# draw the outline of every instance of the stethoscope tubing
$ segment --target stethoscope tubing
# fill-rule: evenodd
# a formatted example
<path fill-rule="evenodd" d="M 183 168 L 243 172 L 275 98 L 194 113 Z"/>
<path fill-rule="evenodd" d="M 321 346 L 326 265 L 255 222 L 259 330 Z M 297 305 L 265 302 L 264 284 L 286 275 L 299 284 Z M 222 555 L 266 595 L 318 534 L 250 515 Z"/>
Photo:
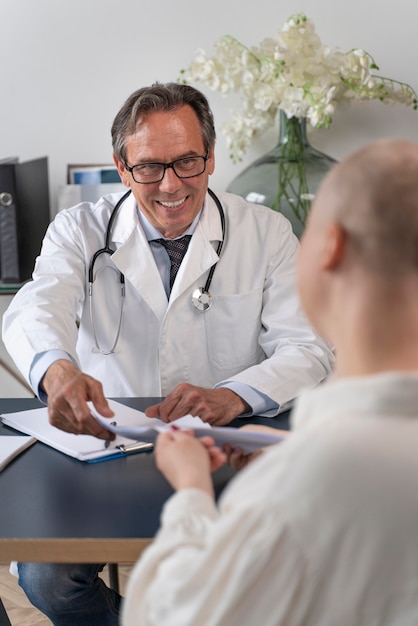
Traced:
<path fill-rule="evenodd" d="M 222 238 L 218 244 L 216 252 L 219 260 L 223 245 L 225 237 L 226 228 L 225 221 L 225 215 L 221 204 L 219 199 L 213 191 L 208 187 L 208 192 L 214 201 L 217 207 L 220 216 L 221 222 L 222 234 Z M 212 281 L 215 269 L 218 261 L 211 266 L 207 280 L 203 289 L 203 293 L 209 293 L 210 286 Z"/>
<path fill-rule="evenodd" d="M 94 253 L 90 259 L 88 272 L 89 292 L 92 291 L 92 285 L 94 281 L 94 265 L 98 257 L 105 253 L 111 255 L 115 252 L 110 246 L 110 242 L 113 225 L 117 216 L 121 206 L 131 193 L 131 189 L 129 189 L 119 200 L 113 209 L 107 226 L 105 237 L 105 245 Z M 225 221 L 225 215 L 219 199 L 213 191 L 208 187 L 208 192 L 216 204 L 221 219 L 222 239 L 218 244 L 216 252 L 218 257 L 220 257 L 225 237 L 225 232 L 226 228 Z M 208 294 L 213 277 L 217 262 L 211 267 L 204 287 L 203 292 Z M 122 285 L 125 281 L 124 274 L 120 271 L 120 281 Z"/>
<path fill-rule="evenodd" d="M 105 236 L 105 245 L 94 253 L 90 259 L 89 265 L 88 276 L 88 280 L 90 287 L 94 281 L 94 265 L 98 257 L 103 254 L 107 254 L 112 255 L 114 252 L 114 250 L 110 248 L 110 241 L 113 225 L 118 213 L 121 206 L 131 193 L 131 189 L 129 189 L 119 200 L 113 209 L 110 217 L 108 223 Z M 120 282 L 123 283 L 125 282 L 124 276 L 122 272 L 120 272 Z"/>
<path fill-rule="evenodd" d="M 122 205 L 132 192 L 130 188 L 119 200 L 114 207 L 110 216 L 105 235 L 104 247 L 97 250 L 90 258 L 88 270 L 88 294 L 90 302 L 90 316 L 92 328 L 96 349 L 100 353 L 106 355 L 114 353 L 119 337 L 121 328 L 123 312 L 123 303 L 125 295 L 125 278 L 123 273 L 119 271 L 119 279 L 121 287 L 121 303 L 118 327 L 111 350 L 103 350 L 100 348 L 96 332 L 96 326 L 94 322 L 93 300 L 94 267 L 98 258 L 104 254 L 112 255 L 115 251 L 110 247 L 110 243 L 113 225 Z M 194 307 L 199 310 L 204 311 L 211 306 L 212 300 L 209 290 L 218 261 L 221 253 L 225 238 L 226 231 L 225 216 L 220 200 L 212 190 L 208 188 L 208 192 L 216 204 L 221 220 L 222 234 L 222 238 L 219 242 L 216 251 L 218 259 L 211 267 L 204 287 L 195 291 L 192 300 Z M 210 303 L 202 305 L 201 302 L 202 297 Z"/>

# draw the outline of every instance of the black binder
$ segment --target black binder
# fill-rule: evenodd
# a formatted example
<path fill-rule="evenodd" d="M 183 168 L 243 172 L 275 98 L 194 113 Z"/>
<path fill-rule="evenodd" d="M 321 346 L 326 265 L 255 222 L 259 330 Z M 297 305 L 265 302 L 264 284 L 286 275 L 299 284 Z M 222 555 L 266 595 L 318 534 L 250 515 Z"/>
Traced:
<path fill-rule="evenodd" d="M 0 277 L 3 283 L 20 283 L 20 277 L 18 253 L 17 218 L 16 201 L 17 203 L 14 168 L 18 159 L 11 159 L 0 163 Z"/>
<path fill-rule="evenodd" d="M 36 257 L 39 255 L 43 238 L 50 221 L 48 166 L 47 156 L 30 161 L 20 163 L 16 157 L 0 161 L 0 278 L 3 283 L 11 283 L 18 284 L 27 280 L 31 277 Z"/>

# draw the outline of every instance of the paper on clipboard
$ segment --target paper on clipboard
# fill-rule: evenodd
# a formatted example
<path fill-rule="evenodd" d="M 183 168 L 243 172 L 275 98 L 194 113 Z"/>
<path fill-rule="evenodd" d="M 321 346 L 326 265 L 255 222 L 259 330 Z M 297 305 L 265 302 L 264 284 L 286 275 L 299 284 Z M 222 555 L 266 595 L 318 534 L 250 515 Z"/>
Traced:
<path fill-rule="evenodd" d="M 36 440 L 35 438 L 28 436 L 15 436 L 4 436 L 0 437 L 0 471 L 4 469 L 12 460 L 33 444 Z"/>
<path fill-rule="evenodd" d="M 4 424 L 28 435 L 48 445 L 65 454 L 81 461 L 94 462 L 105 460 L 136 452 L 145 451 L 152 449 L 151 445 L 141 445 L 140 441 L 134 445 L 132 439 L 119 436 L 106 449 L 104 441 L 93 436 L 87 435 L 78 435 L 65 432 L 53 426 L 49 423 L 47 407 L 38 408 L 14 413 L 1 414 L 1 419 Z M 140 412 L 115 401 L 108 400 L 110 408 L 115 412 L 123 423 L 130 424 L 147 423 L 160 420 L 151 420 Z"/>

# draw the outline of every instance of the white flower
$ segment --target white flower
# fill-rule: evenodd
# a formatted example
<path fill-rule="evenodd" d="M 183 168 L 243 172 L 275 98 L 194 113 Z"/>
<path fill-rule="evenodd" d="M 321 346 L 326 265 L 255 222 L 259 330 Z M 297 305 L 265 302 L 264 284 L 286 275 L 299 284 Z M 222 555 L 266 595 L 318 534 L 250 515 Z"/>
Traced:
<path fill-rule="evenodd" d="M 181 71 L 181 80 L 186 83 L 201 82 L 226 97 L 232 92 L 239 94 L 242 108 L 224 128 L 231 157 L 235 161 L 241 159 L 249 145 L 265 130 L 275 122 L 279 108 L 285 111 L 288 117 L 306 117 L 313 127 L 330 126 L 336 104 L 344 100 L 365 100 L 378 99 L 387 104 L 400 103 L 418 109 L 418 95 L 408 84 L 372 74 L 378 68 L 373 58 L 365 50 L 355 49 L 346 52 L 338 48 L 331 48 L 322 44 L 312 21 L 303 14 L 295 14 L 289 18 L 278 32 L 277 39 L 267 38 L 250 49 L 229 35 L 222 36 L 215 44 L 215 52 L 211 58 L 204 50 L 198 50 L 193 61 L 187 69 Z"/>

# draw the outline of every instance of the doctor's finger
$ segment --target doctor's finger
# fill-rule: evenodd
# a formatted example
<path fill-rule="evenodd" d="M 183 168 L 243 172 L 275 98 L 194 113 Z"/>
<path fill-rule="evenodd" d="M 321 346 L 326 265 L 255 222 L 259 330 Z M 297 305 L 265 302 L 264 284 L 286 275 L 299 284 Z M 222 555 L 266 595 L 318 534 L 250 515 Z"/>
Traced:
<path fill-rule="evenodd" d="M 107 400 L 104 395 L 102 384 L 97 380 L 83 373 L 78 379 L 78 384 L 70 385 L 65 394 L 65 399 L 69 406 L 77 421 L 82 426 L 82 432 L 102 438 L 109 439 L 109 432 L 92 417 L 88 403 L 90 401 L 93 405 L 96 411 L 101 415 L 108 418 L 113 417 L 114 413 L 110 408 Z"/>
<path fill-rule="evenodd" d="M 163 417 L 167 415 L 167 413 L 171 411 L 173 406 L 178 402 L 177 396 L 172 392 L 165 398 L 162 401 L 150 406 L 145 409 L 145 416 L 152 418 L 160 418 L 166 422 L 171 421 Z"/>
<path fill-rule="evenodd" d="M 66 415 L 62 414 L 54 414 L 50 419 L 51 424 L 63 431 L 75 434 L 89 434 L 101 439 L 110 440 L 114 439 L 115 435 L 105 429 L 91 416 L 86 419 L 81 421 L 75 418 L 73 412 Z"/>
<path fill-rule="evenodd" d="M 115 439 L 115 434 L 109 431 L 103 427 L 96 421 L 94 417 L 90 415 L 86 418 L 82 420 L 78 420 L 73 413 L 67 415 L 61 415 L 54 417 L 54 420 L 50 419 L 50 422 L 55 426 L 66 432 L 77 434 L 88 434 L 104 440 L 111 441 Z"/>
<path fill-rule="evenodd" d="M 189 415 L 202 417 L 202 413 L 206 410 L 208 397 L 210 396 L 211 390 L 184 383 L 180 383 L 173 391 L 161 404 L 160 411 L 160 417 L 166 422 L 171 422 L 184 416 Z"/>
<path fill-rule="evenodd" d="M 156 418 L 160 417 L 160 407 L 161 403 L 156 403 L 158 404 L 151 405 L 145 409 L 145 415 L 150 418 Z"/>
<path fill-rule="evenodd" d="M 89 407 L 84 399 L 74 397 L 69 400 L 62 397 L 49 400 L 48 407 L 49 420 L 51 424 L 64 431 L 79 434 L 89 434 L 102 439 L 110 440 L 114 438 L 114 435 L 108 431 L 96 421 L 94 417 L 91 415 Z"/>
<path fill-rule="evenodd" d="M 181 396 L 172 392 L 160 403 L 152 407 L 148 407 L 145 412 L 148 417 L 158 417 L 166 423 L 173 421 L 187 414 L 188 411 L 183 412 L 181 405 Z"/>

